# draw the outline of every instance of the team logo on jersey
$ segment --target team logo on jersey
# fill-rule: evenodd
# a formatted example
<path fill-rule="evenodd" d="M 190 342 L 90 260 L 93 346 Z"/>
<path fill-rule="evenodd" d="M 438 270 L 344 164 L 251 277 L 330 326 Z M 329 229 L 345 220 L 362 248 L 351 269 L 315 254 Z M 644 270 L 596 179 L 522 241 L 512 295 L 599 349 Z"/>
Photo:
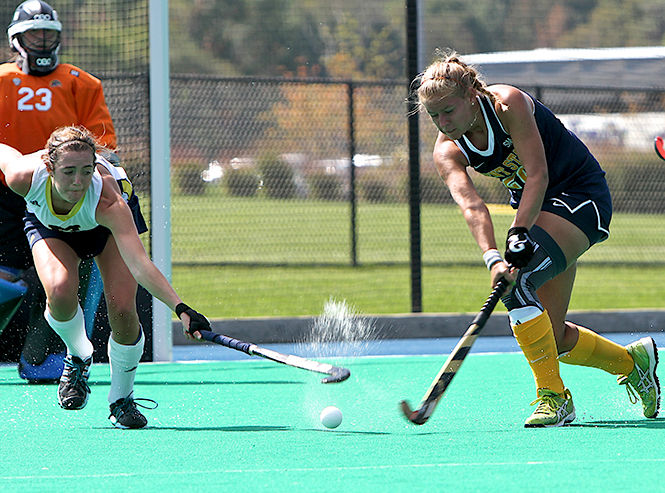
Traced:
<path fill-rule="evenodd" d="M 62 82 L 56 79 L 52 81 L 51 80 L 50 85 L 52 87 L 58 87 L 62 86 Z"/>
<path fill-rule="evenodd" d="M 503 143 L 503 146 L 508 148 L 512 146 L 513 144 L 512 140 L 509 136 Z"/>
<path fill-rule="evenodd" d="M 22 81 L 20 78 L 16 77 L 12 79 L 12 83 L 16 86 L 17 86 L 21 85 Z"/>
<path fill-rule="evenodd" d="M 507 189 L 511 190 L 522 190 L 525 184 L 527 175 L 525 170 L 515 152 L 513 150 L 506 158 L 501 165 L 490 171 L 482 174 L 492 177 L 498 178 Z"/>
<path fill-rule="evenodd" d="M 76 232 L 80 231 L 80 225 L 72 225 L 64 228 L 56 225 L 49 225 L 48 228 L 59 231 L 60 232 L 67 233 Z"/>

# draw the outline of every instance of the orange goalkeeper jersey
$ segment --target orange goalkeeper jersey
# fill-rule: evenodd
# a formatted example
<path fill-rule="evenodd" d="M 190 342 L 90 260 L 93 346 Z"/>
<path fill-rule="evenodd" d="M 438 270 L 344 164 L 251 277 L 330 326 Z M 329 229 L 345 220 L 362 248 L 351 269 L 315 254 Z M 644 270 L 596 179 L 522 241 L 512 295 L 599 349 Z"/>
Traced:
<path fill-rule="evenodd" d="M 101 144 L 111 149 L 116 148 L 116 136 L 110 113 L 105 102 L 101 82 L 90 74 L 70 64 L 59 64 L 52 73 L 42 76 L 28 75 L 22 72 L 16 64 L 11 62 L 0 65 L 0 142 L 15 148 L 24 154 L 31 153 L 44 148 L 52 131 L 59 127 L 71 125 L 82 125 L 92 132 Z"/>

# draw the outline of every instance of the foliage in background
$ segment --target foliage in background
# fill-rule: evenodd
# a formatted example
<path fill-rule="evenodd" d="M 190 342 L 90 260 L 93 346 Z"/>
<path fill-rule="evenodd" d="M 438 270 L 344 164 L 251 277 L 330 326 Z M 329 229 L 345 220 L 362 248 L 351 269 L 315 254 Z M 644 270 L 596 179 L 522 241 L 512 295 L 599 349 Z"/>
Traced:
<path fill-rule="evenodd" d="M 335 0 L 324 2 L 313 0 L 170 0 L 170 59 L 172 74 L 189 73 L 223 75 L 333 77 L 361 79 L 395 79 L 404 77 L 404 0 Z M 437 47 L 451 47 L 463 54 L 496 51 L 570 47 L 657 46 L 665 43 L 664 0 L 564 0 L 553 2 L 546 0 L 477 0 L 473 2 L 454 0 L 423 0 L 424 44 L 423 51 L 428 61 Z M 145 17 L 128 17 L 117 1 L 77 0 L 56 0 L 52 2 L 63 18 L 62 60 L 83 66 L 94 74 L 115 70 L 135 72 L 148 70 L 148 36 Z M 0 17 L 7 26 L 19 0 L 0 2 Z M 12 55 L 5 41 L 1 50 L 6 60 Z M 137 4 L 147 5 L 149 0 L 137 0 Z M 99 29 L 100 21 L 109 28 Z"/>
<path fill-rule="evenodd" d="M 185 164 L 178 167 L 178 173 L 176 174 L 178 191 L 184 195 L 202 195 L 205 190 L 204 183 L 201 177 L 202 168 L 198 165 L 190 163 L 189 164 Z"/>
<path fill-rule="evenodd" d="M 229 75 L 338 77 L 360 79 L 402 78 L 404 74 L 404 0 L 366 0 L 360 4 L 354 0 L 332 0 L 325 2 L 310 0 L 223 0 L 207 1 L 171 0 L 173 35 L 171 47 L 172 69 L 175 73 L 221 73 Z M 564 0 L 553 2 L 546 0 L 477 0 L 473 2 L 454 0 L 423 0 L 424 44 L 423 51 L 428 62 L 436 48 L 452 47 L 462 54 L 496 51 L 575 47 L 579 48 L 660 45 L 665 41 L 665 23 L 662 22 L 665 0 Z"/>
<path fill-rule="evenodd" d="M 113 0 L 102 1 L 94 0 L 53 0 L 49 2 L 59 14 L 63 25 L 60 57 L 63 62 L 72 63 L 98 76 L 110 72 L 122 72 L 128 74 L 147 71 L 149 62 L 148 51 L 148 0 L 136 0 L 130 10 L 120 2 Z M 0 3 L 0 26 L 8 26 L 15 10 L 22 0 L 6 0 Z M 0 44 L 0 55 L 5 61 L 13 57 L 5 36 Z"/>
<path fill-rule="evenodd" d="M 309 174 L 307 182 L 311 198 L 329 201 L 338 201 L 344 198 L 343 185 L 343 180 L 339 175 L 328 173 L 324 170 L 320 170 Z"/>
<path fill-rule="evenodd" d="M 387 176 L 379 170 L 367 169 L 358 174 L 358 188 L 360 198 L 371 203 L 377 203 L 393 201 L 397 198 L 391 193 L 392 189 Z"/>
<path fill-rule="evenodd" d="M 257 143 L 257 147 L 266 147 L 275 152 L 305 153 L 314 156 L 341 156 L 348 155 L 345 130 L 348 125 L 349 117 L 347 113 L 348 103 L 344 87 L 336 84 L 285 84 L 278 87 L 281 98 L 261 113 L 260 120 L 271 124 L 266 130 L 263 139 Z M 303 119 L 308 123 L 303 126 Z"/>
<path fill-rule="evenodd" d="M 256 195 L 260 184 L 260 178 L 253 169 L 232 169 L 232 168 L 225 171 L 222 179 L 222 183 L 228 194 L 233 197 L 252 197 Z"/>
<path fill-rule="evenodd" d="M 264 192 L 269 198 L 278 199 L 290 199 L 296 197 L 297 190 L 293 170 L 289 164 L 287 163 L 275 153 L 271 152 L 266 152 L 258 158 L 257 168 L 261 178 Z"/>
<path fill-rule="evenodd" d="M 452 203 L 452 198 L 446 187 L 444 186 L 441 178 L 438 174 L 430 173 L 422 173 L 420 176 L 420 199 L 422 203 L 431 204 L 447 204 Z M 405 179 L 404 189 L 408 191 L 409 184 L 409 180 Z"/>

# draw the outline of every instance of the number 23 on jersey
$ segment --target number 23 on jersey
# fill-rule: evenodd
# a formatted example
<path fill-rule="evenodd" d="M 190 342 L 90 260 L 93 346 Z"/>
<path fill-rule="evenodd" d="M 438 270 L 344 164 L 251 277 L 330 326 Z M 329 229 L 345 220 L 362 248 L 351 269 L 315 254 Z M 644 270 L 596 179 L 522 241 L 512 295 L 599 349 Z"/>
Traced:
<path fill-rule="evenodd" d="M 22 87 L 18 89 L 19 96 L 17 109 L 20 111 L 48 111 L 52 105 L 52 91 L 48 88 L 40 88 L 36 90 L 29 87 Z"/>

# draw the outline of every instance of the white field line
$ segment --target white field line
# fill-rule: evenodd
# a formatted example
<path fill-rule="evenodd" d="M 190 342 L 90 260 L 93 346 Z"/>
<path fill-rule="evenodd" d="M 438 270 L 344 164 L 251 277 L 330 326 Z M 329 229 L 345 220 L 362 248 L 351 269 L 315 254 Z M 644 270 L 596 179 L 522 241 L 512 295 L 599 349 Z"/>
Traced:
<path fill-rule="evenodd" d="M 396 470 L 417 468 L 421 469 L 434 468 L 438 469 L 443 468 L 478 467 L 482 468 L 493 467 L 553 466 L 570 465 L 583 465 L 587 467 L 594 464 L 616 464 L 616 458 L 596 460 L 583 459 L 575 460 L 539 461 L 485 462 L 434 463 L 422 464 L 401 464 L 370 466 L 329 466 L 294 468 L 255 468 L 241 469 L 207 468 L 205 473 L 270 473 L 268 474 L 294 472 L 298 473 L 309 472 L 341 471 L 378 470 Z M 152 476 L 165 476 L 188 475 L 201 472 L 196 469 L 192 470 L 170 471 L 144 473 L 136 472 L 118 472 L 99 474 L 37 474 L 14 476 L 0 476 L 0 482 L 8 480 L 42 480 L 47 479 L 60 480 L 65 479 L 134 477 L 135 478 L 144 478 Z M 622 458 L 622 463 L 636 464 L 665 463 L 665 457 L 637 459 Z"/>

